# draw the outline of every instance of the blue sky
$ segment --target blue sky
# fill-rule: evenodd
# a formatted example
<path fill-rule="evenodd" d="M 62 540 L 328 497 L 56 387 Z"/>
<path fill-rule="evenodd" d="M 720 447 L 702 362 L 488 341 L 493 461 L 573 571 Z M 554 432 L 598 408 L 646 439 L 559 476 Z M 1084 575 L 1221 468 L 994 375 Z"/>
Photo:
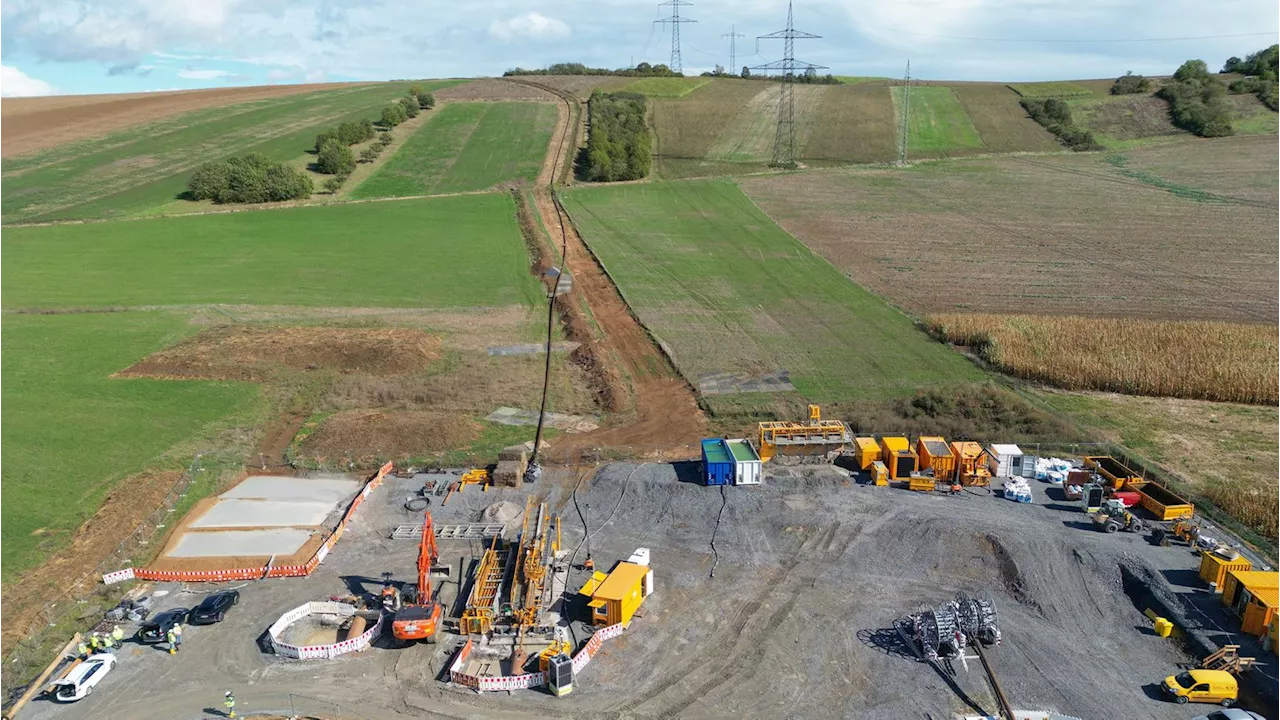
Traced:
<path fill-rule="evenodd" d="M 475 0 L 460 3 L 366 0 L 7 0 L 0 7 L 0 91 L 4 96 L 128 92 L 284 83 L 494 75 L 515 66 L 540 67 L 556 61 L 578 61 L 597 66 L 622 67 L 639 61 L 667 62 L 670 50 L 670 33 L 651 21 L 661 16 L 657 3 L 646 0 Z M 1274 0 L 801 0 L 795 7 L 796 27 L 824 37 L 796 43 L 799 59 L 830 67 L 834 74 L 900 76 L 909 57 L 914 76 L 929 79 L 1022 81 L 1116 76 L 1127 70 L 1145 74 L 1168 74 L 1186 58 L 1202 58 L 1215 70 L 1230 55 L 1243 55 L 1276 42 L 1280 8 Z M 727 64 L 730 25 L 747 37 L 738 41 L 738 65 L 763 63 L 781 56 L 779 42 L 756 43 L 755 37 L 784 27 L 787 0 L 695 0 L 681 13 L 698 21 L 682 26 L 684 68 L 687 75 Z"/>

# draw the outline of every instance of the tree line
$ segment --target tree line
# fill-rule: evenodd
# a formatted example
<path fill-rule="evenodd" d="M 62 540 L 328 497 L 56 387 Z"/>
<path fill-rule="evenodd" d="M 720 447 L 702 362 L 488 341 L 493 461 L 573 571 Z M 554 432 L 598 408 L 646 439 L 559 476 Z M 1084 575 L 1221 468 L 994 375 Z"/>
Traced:
<path fill-rule="evenodd" d="M 588 100 L 589 135 L 587 145 L 579 154 L 577 173 L 580 179 L 600 182 L 641 179 L 648 174 L 651 162 L 651 139 L 646 123 L 646 96 L 634 93 L 603 93 L 596 90 Z"/>
<path fill-rule="evenodd" d="M 830 85 L 841 84 L 840 80 L 831 74 L 819 75 L 815 68 L 807 68 L 802 74 L 787 73 L 780 75 L 767 75 L 753 74 L 749 66 L 743 66 L 740 72 L 736 74 L 728 71 L 722 66 L 716 65 L 714 70 L 701 73 L 701 77 L 732 78 L 780 81 L 789 78 L 791 82 L 799 84 L 825 84 Z"/>
<path fill-rule="evenodd" d="M 247 155 L 209 162 L 200 166 L 191 176 L 185 197 L 192 200 L 211 200 L 218 204 L 271 202 L 309 198 L 315 191 L 311 176 L 285 163 L 273 161 L 261 154 L 252 153 Z M 382 110 L 378 123 L 383 131 L 380 136 L 373 120 L 346 122 L 317 134 L 313 150 L 317 158 L 312 167 L 316 172 L 333 176 L 324 184 L 324 190 L 332 194 L 339 190 L 354 170 L 358 163 L 372 163 L 393 140 L 388 130 L 436 105 L 434 96 L 419 85 L 413 85 L 406 96 L 396 100 Z M 357 159 L 351 147 L 375 139 L 378 141 L 364 148 Z"/>
<path fill-rule="evenodd" d="M 504 76 L 571 75 L 606 76 L 641 77 L 683 77 L 683 73 L 674 72 L 665 64 L 652 65 L 646 62 L 641 62 L 633 68 L 624 68 L 613 70 L 602 68 L 592 68 L 580 63 L 554 63 L 543 69 L 527 69 L 518 67 L 504 72 Z"/>
<path fill-rule="evenodd" d="M 1101 145 L 1097 142 L 1092 133 L 1075 125 L 1069 105 L 1063 100 L 1056 98 L 1038 99 L 1024 98 L 1019 102 L 1032 118 L 1056 136 L 1065 145 L 1074 151 L 1089 151 L 1102 149 Z"/>

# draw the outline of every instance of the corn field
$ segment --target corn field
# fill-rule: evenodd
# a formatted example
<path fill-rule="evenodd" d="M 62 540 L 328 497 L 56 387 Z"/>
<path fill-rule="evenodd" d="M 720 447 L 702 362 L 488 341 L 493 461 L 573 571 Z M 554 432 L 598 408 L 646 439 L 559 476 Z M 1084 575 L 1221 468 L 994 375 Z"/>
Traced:
<path fill-rule="evenodd" d="M 950 343 L 972 347 L 982 358 L 1000 370 L 1016 376 L 1076 390 L 1099 390 L 1130 394 L 1258 404 L 1277 404 L 1280 356 L 1276 326 L 1207 322 L 1188 322 L 1076 317 L 972 314 L 937 314 L 926 318 L 931 332 Z"/>

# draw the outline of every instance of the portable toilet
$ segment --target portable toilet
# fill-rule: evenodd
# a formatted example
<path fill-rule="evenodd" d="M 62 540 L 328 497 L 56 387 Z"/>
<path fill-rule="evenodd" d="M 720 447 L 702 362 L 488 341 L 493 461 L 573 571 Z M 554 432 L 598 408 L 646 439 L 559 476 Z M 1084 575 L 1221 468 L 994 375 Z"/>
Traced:
<path fill-rule="evenodd" d="M 907 478 L 917 470 L 918 457 L 915 452 L 911 450 L 910 444 L 907 438 L 898 436 L 882 436 L 880 440 L 882 451 L 881 461 L 887 466 L 890 479 L 894 480 Z"/>
<path fill-rule="evenodd" d="M 992 444 L 989 448 L 989 466 L 993 475 L 997 477 L 1034 477 L 1035 466 L 1033 458 L 1028 467 L 1027 458 L 1016 444 Z"/>
<path fill-rule="evenodd" d="M 732 454 L 725 440 L 720 438 L 709 438 L 701 440 L 704 484 L 708 486 L 725 485 L 732 482 L 735 468 Z"/>
<path fill-rule="evenodd" d="M 746 439 L 734 439 L 726 441 L 733 459 L 734 464 L 733 485 L 753 485 L 760 484 L 762 479 L 762 468 L 763 464 L 759 455 L 751 444 Z"/>

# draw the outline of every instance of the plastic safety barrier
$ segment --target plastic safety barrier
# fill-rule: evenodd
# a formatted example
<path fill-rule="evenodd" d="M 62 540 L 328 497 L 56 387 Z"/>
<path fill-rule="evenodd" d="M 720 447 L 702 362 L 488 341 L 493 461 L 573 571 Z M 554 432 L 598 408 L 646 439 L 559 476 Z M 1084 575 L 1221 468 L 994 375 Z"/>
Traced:
<path fill-rule="evenodd" d="M 344 603 L 324 602 L 310 602 L 286 612 L 268 630 L 273 650 L 280 656 L 298 659 L 331 659 L 341 655 L 364 650 L 381 631 L 385 620 L 385 614 L 380 613 L 378 621 L 359 636 L 335 643 L 324 645 L 296 646 L 280 641 L 279 636 L 288 626 L 304 617 L 315 614 L 330 614 L 350 616 L 355 614 L 355 608 Z"/>
<path fill-rule="evenodd" d="M 127 570 L 132 572 L 132 576 L 119 578 L 107 581 L 108 575 L 114 576 L 125 571 L 104 575 L 104 582 L 115 582 L 133 578 L 146 580 L 190 582 L 216 582 L 285 577 L 306 577 L 325 559 L 342 535 L 347 525 L 354 516 L 356 510 L 373 491 L 381 485 L 386 475 L 393 471 L 393 464 L 387 461 L 364 486 L 348 508 L 341 521 L 308 562 L 300 565 L 288 565 L 265 567 L 229 569 L 206 571 L 167 571 L 147 569 Z"/>
<path fill-rule="evenodd" d="M 450 681 L 457 685 L 471 688 L 479 692 L 506 691 L 539 687 L 547 684 L 546 673 L 542 672 L 500 677 L 469 675 L 462 670 L 474 647 L 472 638 L 468 640 L 450 665 Z M 599 650 L 603 642 L 618 636 L 624 631 L 623 624 L 615 624 L 601 629 L 592 635 L 584 647 L 572 659 L 573 670 L 575 674 L 582 670 Z"/>
<path fill-rule="evenodd" d="M 108 573 L 102 575 L 104 584 L 109 585 L 119 582 L 135 579 L 135 569 L 131 567 Z"/>
<path fill-rule="evenodd" d="M 523 674 L 524 675 L 497 677 L 479 677 L 476 689 L 480 692 L 526 689 L 546 685 L 546 675 L 542 672 Z"/>

